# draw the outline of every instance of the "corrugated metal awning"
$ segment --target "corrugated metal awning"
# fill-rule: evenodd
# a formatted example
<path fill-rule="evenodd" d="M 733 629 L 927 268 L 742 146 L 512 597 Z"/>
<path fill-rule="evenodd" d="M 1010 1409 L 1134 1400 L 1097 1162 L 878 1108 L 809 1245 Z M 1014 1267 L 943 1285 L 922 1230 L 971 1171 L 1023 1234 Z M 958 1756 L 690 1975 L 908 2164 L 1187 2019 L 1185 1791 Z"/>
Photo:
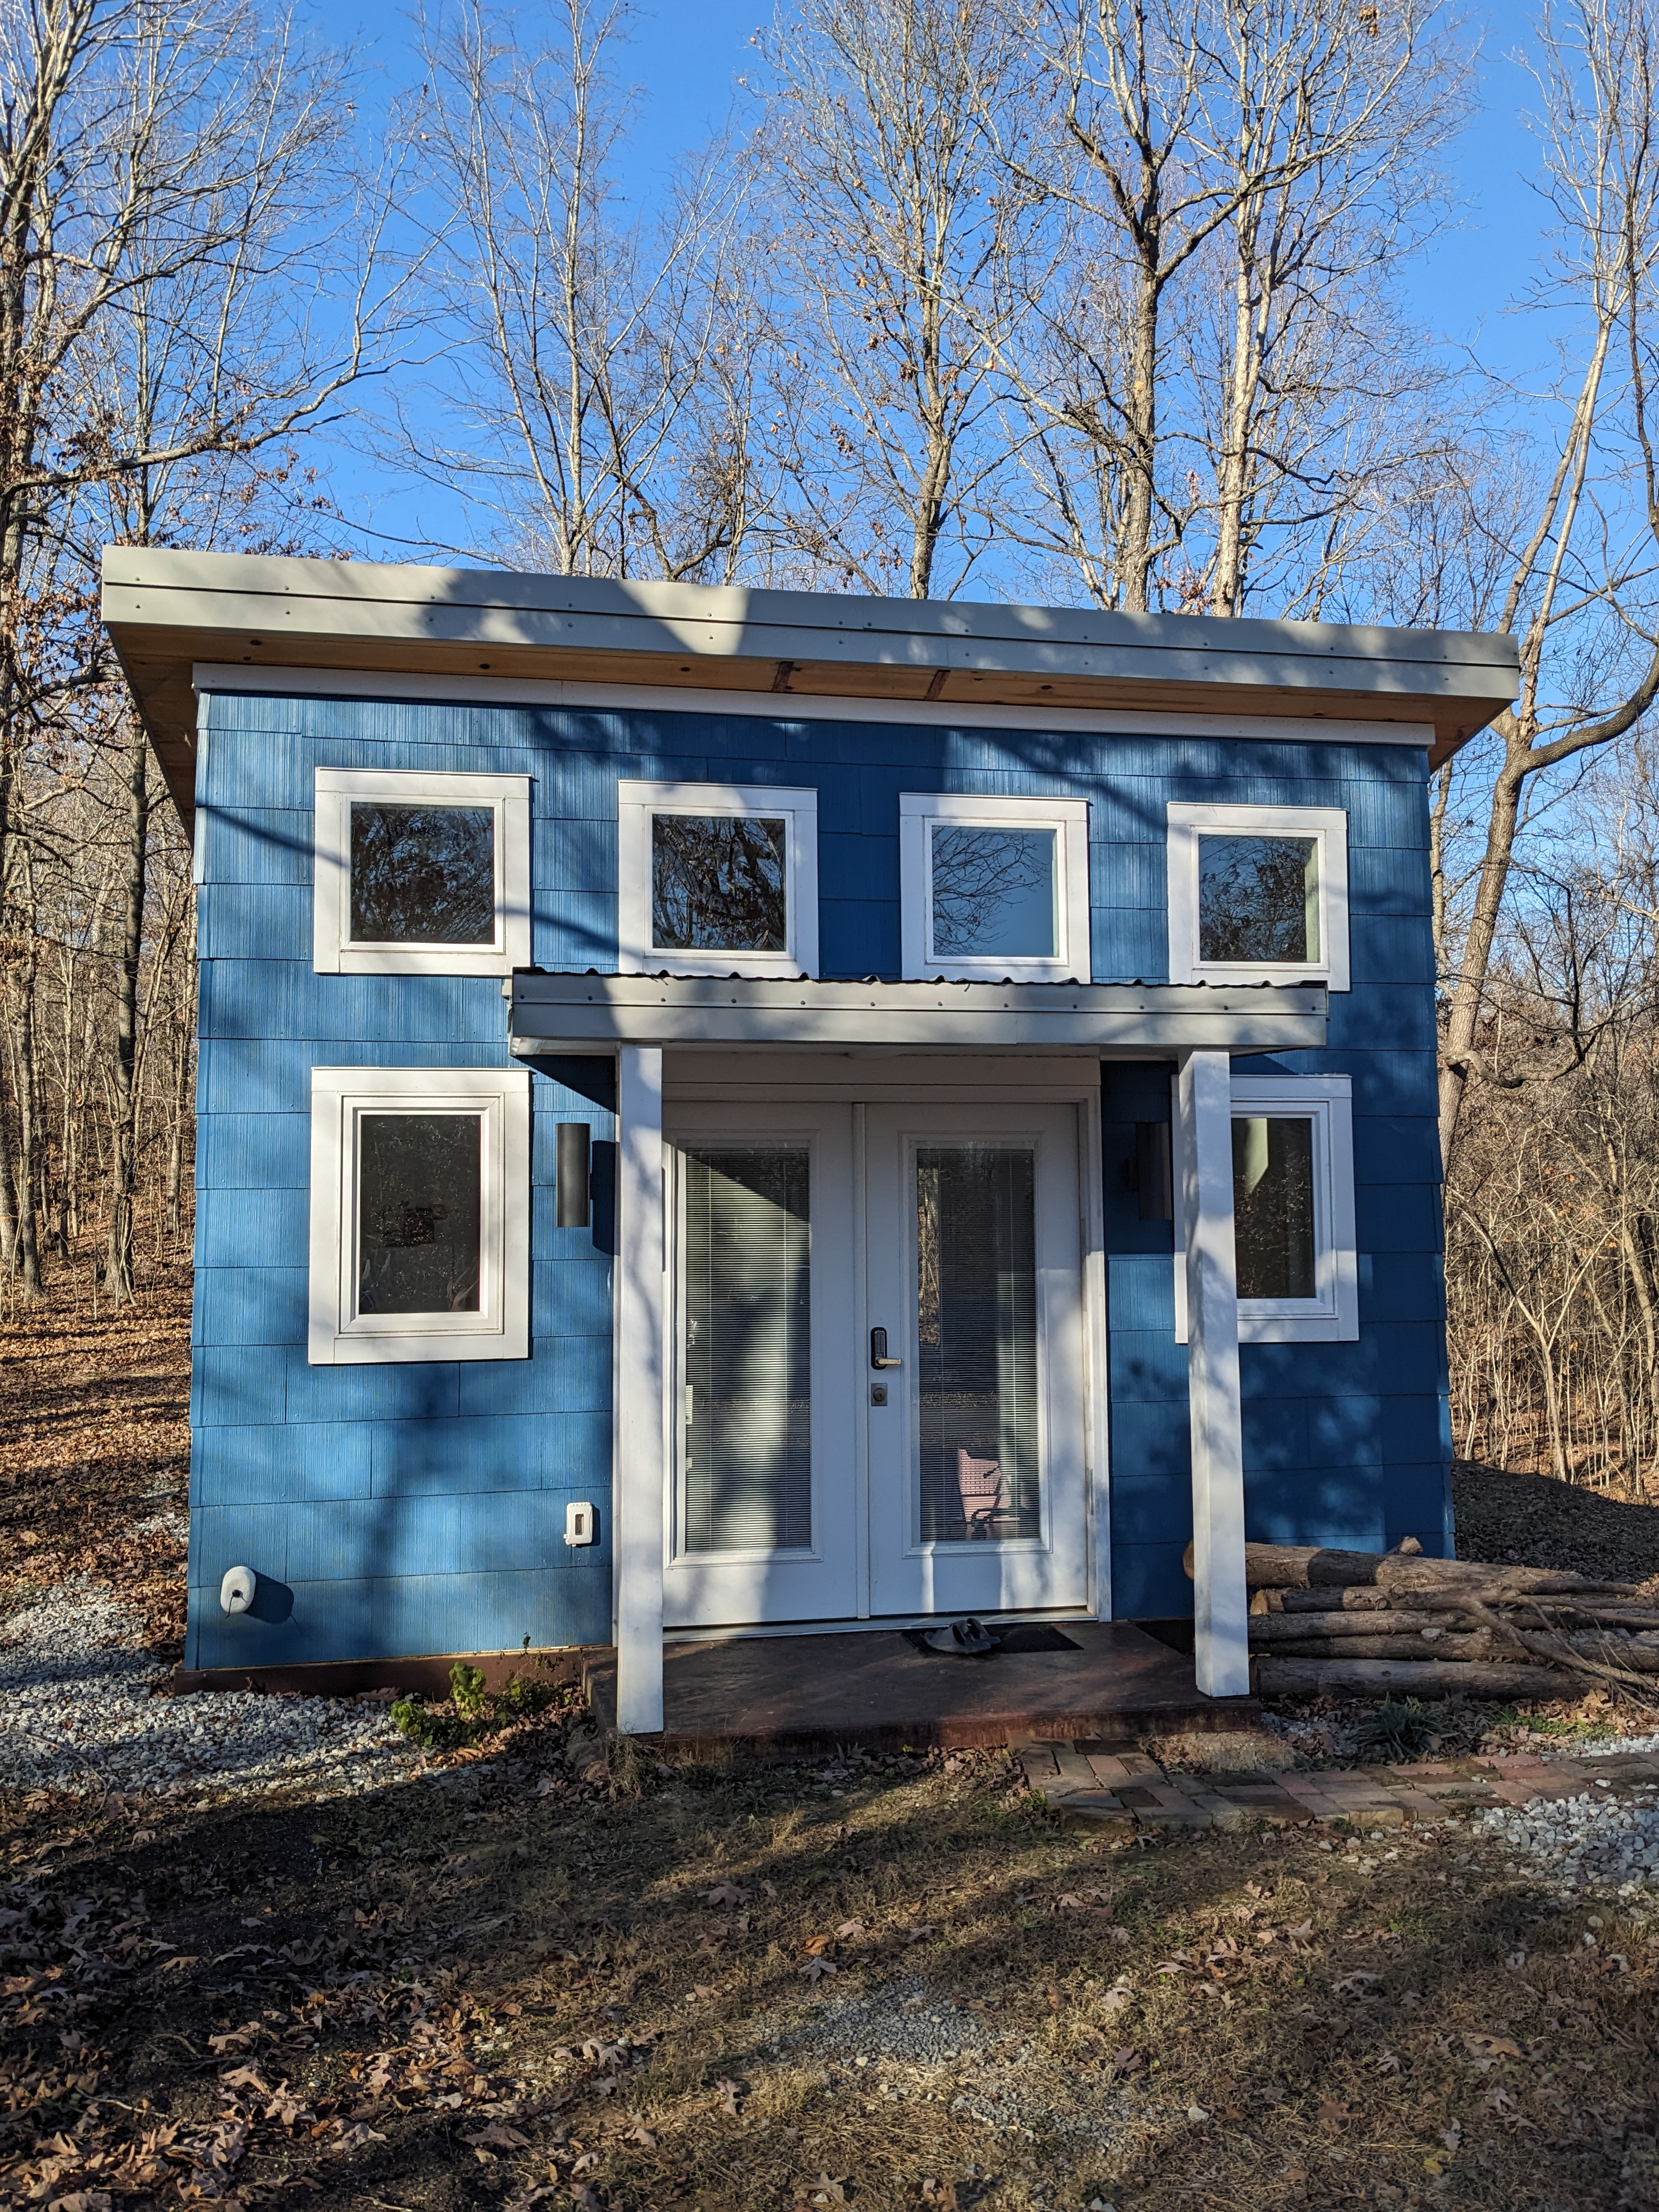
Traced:
<path fill-rule="evenodd" d="M 1317 1048 L 1327 1041 L 1327 994 L 1323 985 L 1248 986 L 846 981 L 518 971 L 508 984 L 512 1048 L 520 1054 L 610 1051 L 620 1045 L 779 1045 L 800 1048 L 1008 1051 L 1024 1049 L 1129 1057 L 1205 1048 L 1251 1053 Z"/>

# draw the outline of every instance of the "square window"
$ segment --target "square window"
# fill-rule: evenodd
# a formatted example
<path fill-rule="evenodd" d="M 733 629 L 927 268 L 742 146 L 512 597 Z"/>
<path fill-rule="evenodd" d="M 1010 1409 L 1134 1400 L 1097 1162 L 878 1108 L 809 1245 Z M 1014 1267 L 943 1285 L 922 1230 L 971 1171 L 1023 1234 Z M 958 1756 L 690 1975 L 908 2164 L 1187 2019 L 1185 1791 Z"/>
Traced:
<path fill-rule="evenodd" d="M 351 944 L 493 945 L 495 933 L 495 813 L 493 808 L 417 806 L 356 799 L 349 802 L 349 933 Z"/>
<path fill-rule="evenodd" d="M 309 1360 L 313 1364 L 528 1357 L 530 1077 L 527 1070 L 379 1069 L 313 1069 Z"/>
<path fill-rule="evenodd" d="M 401 771 L 318 769 L 316 773 L 314 965 L 319 973 L 505 974 L 530 962 L 530 801 L 528 777 Z"/>
<path fill-rule="evenodd" d="M 621 971 L 794 976 L 817 971 L 817 792 L 810 789 L 623 781 L 618 786 L 618 960 Z"/>
<path fill-rule="evenodd" d="M 1080 800 L 1011 799 L 949 794 L 901 795 L 902 967 L 907 980 L 1090 981 L 1087 898 L 1087 804 Z"/>
<path fill-rule="evenodd" d="M 782 817 L 657 813 L 652 816 L 652 942 L 654 950 L 693 951 L 718 951 L 786 953 L 788 945 L 787 822 Z"/>
<path fill-rule="evenodd" d="M 1234 1077 L 1231 1085 L 1235 1250 L 1240 1342 L 1355 1341 L 1358 1334 L 1352 1127 L 1352 1087 L 1349 1077 Z M 1185 1224 L 1174 1256 L 1177 1341 L 1186 1341 Z M 1180 1117 L 1179 1084 L 1175 1085 L 1175 1121 Z M 1185 1212 L 1177 1179 L 1177 1210 Z"/>
<path fill-rule="evenodd" d="M 1324 981 L 1334 992 L 1348 989 L 1346 816 L 1340 809 L 1170 804 L 1167 809 L 1170 981 Z"/>

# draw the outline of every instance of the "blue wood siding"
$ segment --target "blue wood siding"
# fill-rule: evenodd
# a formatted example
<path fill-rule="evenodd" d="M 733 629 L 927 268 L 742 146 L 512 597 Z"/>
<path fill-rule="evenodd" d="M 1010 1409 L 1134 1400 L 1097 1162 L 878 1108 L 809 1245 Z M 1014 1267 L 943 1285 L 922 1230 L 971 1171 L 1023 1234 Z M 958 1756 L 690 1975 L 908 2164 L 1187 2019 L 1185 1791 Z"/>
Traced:
<path fill-rule="evenodd" d="M 1291 1540 L 1376 1544 L 1413 1533 L 1434 1553 L 1449 1544 L 1425 757 L 1411 746 L 1012 732 L 693 713 L 221 696 L 211 698 L 200 788 L 202 975 L 190 1664 L 229 1666 L 605 1640 L 610 1626 L 611 1263 L 586 1233 L 552 1226 L 553 1126 L 569 1118 L 612 1135 L 608 1115 L 539 1071 L 534 1076 L 532 1357 L 527 1361 L 312 1368 L 305 1343 L 310 1070 L 314 1065 L 507 1066 L 506 1008 L 498 979 L 321 976 L 311 970 L 312 779 L 318 766 L 508 772 L 532 778 L 533 959 L 550 969 L 616 968 L 617 781 L 620 776 L 812 786 L 819 793 L 822 971 L 828 975 L 898 975 L 900 792 L 1079 795 L 1091 800 L 1091 930 L 1097 980 L 1166 980 L 1165 805 L 1172 799 L 1342 806 L 1349 814 L 1353 992 L 1334 999 L 1328 1047 L 1282 1064 L 1354 1079 L 1362 1338 L 1357 1346 L 1247 1346 L 1243 1358 L 1250 1533 Z M 1174 1344 L 1170 1225 L 1140 1223 L 1122 1178 L 1136 1121 L 1168 1116 L 1168 1069 L 1151 1064 L 1105 1068 L 1115 1610 L 1146 1618 L 1191 1608 L 1180 1555 L 1190 1532 L 1184 1351 Z M 244 1561 L 294 1590 L 292 1617 L 278 1625 L 219 1613 L 219 1577 Z M 565 1503 L 581 1497 L 599 1505 L 600 1543 L 574 1551 L 562 1545 Z"/>

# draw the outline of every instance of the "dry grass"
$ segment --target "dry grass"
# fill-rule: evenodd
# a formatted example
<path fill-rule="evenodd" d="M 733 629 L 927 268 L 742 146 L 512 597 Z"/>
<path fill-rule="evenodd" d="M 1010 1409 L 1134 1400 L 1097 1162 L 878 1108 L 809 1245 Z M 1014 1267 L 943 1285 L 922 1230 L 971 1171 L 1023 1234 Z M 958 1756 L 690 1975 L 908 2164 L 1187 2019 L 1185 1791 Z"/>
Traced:
<path fill-rule="evenodd" d="M 1292 1757 L 1285 1741 L 1265 1730 L 1253 1729 L 1176 1734 L 1149 1739 L 1144 1748 L 1164 1768 L 1180 1772 L 1243 1775 L 1284 1770 Z"/>
<path fill-rule="evenodd" d="M 724 1763 L 668 1769 L 634 1748 L 602 1789 L 567 1780 L 555 1722 L 504 1751 L 362 1799 L 248 1809 L 228 1798 L 191 1808 L 0 1799 L 0 2203 L 175 2204 L 209 2200 L 422 2212 L 546 2203 L 550 2212 L 780 2212 L 812 2203 L 1078 2212 L 1097 2198 L 1125 2212 L 1390 2203 L 1524 2212 L 1634 2212 L 1656 2203 L 1655 1949 L 1624 1908 L 1559 1903 L 1449 1830 L 1346 1839 L 1249 1832 L 1127 1845 L 1058 1826 L 1000 1757 L 851 1762 L 816 1774 Z M 182 1283 L 97 1328 L 45 1316 L 5 1340 L 7 1540 L 36 1534 L 11 1587 L 82 1570 L 176 1607 L 178 1576 L 127 1532 L 182 1467 Z M 1236 1746 L 1238 1772 L 1268 1748 L 1253 1735 Z M 1191 1747 L 1213 1769 L 1220 1739 Z"/>
<path fill-rule="evenodd" d="M 17 2191 L 36 2186 L 52 2137 L 106 2159 L 103 2173 L 61 2168 L 48 2195 L 142 2172 L 145 2131 L 175 2126 L 174 2148 L 211 2142 L 222 2075 L 249 2066 L 267 2091 L 239 2093 L 253 2124 L 230 2174 L 243 2200 L 392 2206 L 415 2212 L 549 2200 L 637 2212 L 776 2212 L 800 2202 L 1026 2208 L 1320 2207 L 1353 2201 L 1590 2212 L 1654 2203 L 1655 1950 L 1622 1909 L 1558 1906 L 1447 1830 L 1322 1846 L 1312 1831 L 1187 1838 L 1140 1850 L 1054 1826 L 996 1759 L 857 1765 L 833 1783 L 747 1766 L 648 1773 L 638 1795 L 536 1794 L 539 1759 L 474 1762 L 458 1784 L 408 1784 L 372 1799 L 247 1814 L 226 1803 L 157 1828 L 152 1814 L 10 1813 L 12 1873 L 37 1898 L 29 1972 L 8 1984 L 6 2080 L 15 2107 L 0 2149 Z M 125 1960 L 105 1935 L 120 1920 L 157 1948 Z M 64 2002 L 46 2007 L 21 1987 L 58 1966 Z M 161 2168 L 151 2193 L 173 2202 L 191 2167 Z M 88 1917 L 65 1943 L 61 1904 Z"/>

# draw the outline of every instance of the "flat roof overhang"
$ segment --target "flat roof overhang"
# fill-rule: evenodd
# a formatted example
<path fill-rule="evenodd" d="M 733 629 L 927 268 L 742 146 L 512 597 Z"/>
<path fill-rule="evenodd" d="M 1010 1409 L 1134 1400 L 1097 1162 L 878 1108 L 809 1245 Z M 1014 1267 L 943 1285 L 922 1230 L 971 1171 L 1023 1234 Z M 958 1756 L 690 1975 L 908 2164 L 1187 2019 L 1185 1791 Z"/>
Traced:
<path fill-rule="evenodd" d="M 103 617 L 181 811 L 191 807 L 198 665 L 485 678 L 570 681 L 963 707 L 1237 714 L 1303 719 L 1315 738 L 1321 720 L 1401 725 L 1401 743 L 1431 742 L 1436 765 L 1511 702 L 1519 682 L 1516 641 L 1504 635 L 904 599 L 383 564 L 110 547 L 104 555 Z"/>
<path fill-rule="evenodd" d="M 1103 985 L 857 981 L 551 973 L 521 969 L 507 984 L 511 1048 L 520 1056 L 612 1053 L 620 1046 L 783 1047 L 834 1050 L 1073 1053 L 1098 1057 L 1165 1055 L 1202 1048 L 1249 1053 L 1316 1049 L 1327 1042 L 1327 994 L 1323 986 Z"/>

